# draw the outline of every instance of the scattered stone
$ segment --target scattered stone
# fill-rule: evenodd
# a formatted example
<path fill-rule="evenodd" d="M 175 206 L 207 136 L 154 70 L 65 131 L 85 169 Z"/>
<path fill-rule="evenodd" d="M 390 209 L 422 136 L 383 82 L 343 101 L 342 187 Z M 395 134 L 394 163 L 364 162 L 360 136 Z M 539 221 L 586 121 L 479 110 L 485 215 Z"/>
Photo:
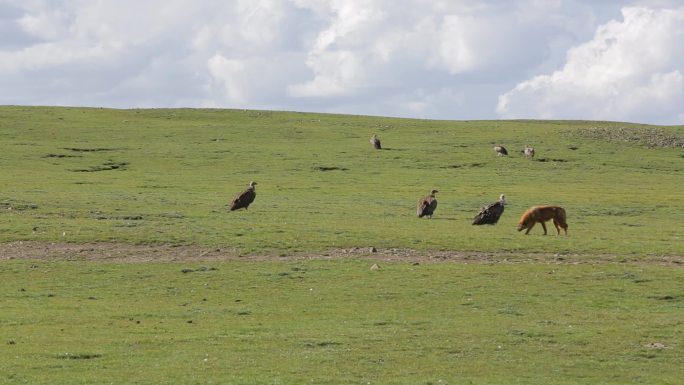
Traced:
<path fill-rule="evenodd" d="M 376 253 L 377 251 L 378 250 L 374 247 L 370 247 L 369 251 L 372 253 Z"/>
<path fill-rule="evenodd" d="M 646 344 L 645 347 L 652 349 L 661 350 L 666 348 L 668 347 L 664 344 L 659 342 L 653 342 Z"/>
<path fill-rule="evenodd" d="M 379 270 L 380 268 L 381 267 L 377 264 L 373 264 L 370 268 L 370 270 Z"/>

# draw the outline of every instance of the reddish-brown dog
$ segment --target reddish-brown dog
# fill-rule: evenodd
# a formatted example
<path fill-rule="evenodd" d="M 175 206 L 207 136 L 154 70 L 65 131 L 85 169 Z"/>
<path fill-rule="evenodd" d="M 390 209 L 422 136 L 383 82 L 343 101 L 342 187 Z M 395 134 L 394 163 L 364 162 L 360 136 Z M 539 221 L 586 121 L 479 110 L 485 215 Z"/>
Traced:
<path fill-rule="evenodd" d="M 565 209 L 559 206 L 545 205 L 540 206 L 535 206 L 531 207 L 524 212 L 521 217 L 518 224 L 518 231 L 522 231 L 523 229 L 527 229 L 526 233 L 527 235 L 537 222 L 542 224 L 545 236 L 547 233 L 545 222 L 552 219 L 553 223 L 557 230 L 558 236 L 560 232 L 561 227 L 567 236 L 567 226 Z"/>

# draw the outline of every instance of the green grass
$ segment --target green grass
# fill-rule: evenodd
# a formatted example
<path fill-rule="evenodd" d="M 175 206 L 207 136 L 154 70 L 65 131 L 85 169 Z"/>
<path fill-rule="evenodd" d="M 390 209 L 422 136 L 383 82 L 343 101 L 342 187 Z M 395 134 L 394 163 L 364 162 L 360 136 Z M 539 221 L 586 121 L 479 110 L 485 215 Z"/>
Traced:
<path fill-rule="evenodd" d="M 357 259 L 331 261 L 166 263 L 118 264 L 113 263 L 4 261 L 0 266 L 2 301 L 0 383 L 61 384 L 158 383 L 211 384 L 587 384 L 675 384 L 680 382 L 684 342 L 683 289 L 684 270 L 650 266 L 508 264 L 382 264 L 379 271 L 369 269 L 372 262 Z M 661 350 L 649 347 L 657 343 L 665 345 Z"/>
<path fill-rule="evenodd" d="M 30 260 L 0 255 L 0 384 L 172 384 L 678 384 L 684 364 L 683 260 L 684 186 L 684 128 L 583 121 L 438 121 L 264 111 L 167 109 L 127 110 L 0 106 L 0 242 L 11 242 L 14 249 L 47 247 L 49 243 L 89 243 L 190 245 L 190 250 L 223 250 L 225 260 L 123 263 L 115 258 L 92 261 L 87 252 Z M 529 205 L 558 204 L 567 208 L 570 236 L 542 236 L 539 225 L 527 236 L 514 230 L 519 217 Z M 466 253 L 478 262 L 413 264 L 396 256 L 391 262 L 380 260 L 388 248 L 410 249 L 429 256 L 440 250 Z M 510 204 L 497 226 L 471 227 L 470 218 L 504 192 Z M 227 203 L 252 180 L 258 181 L 256 201 L 248 211 L 227 212 Z M 439 205 L 432 221 L 415 218 L 415 201 L 436 187 Z M 382 250 L 374 259 L 344 257 L 332 249 L 373 246 Z M 517 153 L 526 143 L 535 147 L 538 156 L 532 161 Z M 367 139 L 376 132 L 387 150 L 373 151 Z M 504 144 L 512 155 L 506 158 L 494 157 L 493 144 Z M 277 257 L 243 259 L 239 255 Z"/>
<path fill-rule="evenodd" d="M 564 121 L 482 121 L 462 122 L 240 110 L 124 110 L 24 107 L 0 107 L 0 161 L 2 165 L 0 207 L 13 208 L 0 214 L 0 241 L 23 240 L 81 242 L 94 240 L 133 243 L 195 244 L 231 248 L 246 254 L 287 253 L 355 246 L 397 247 L 424 250 L 457 250 L 639 255 L 683 255 L 682 230 L 684 219 L 683 148 L 649 148 L 637 142 L 641 126 L 622 123 Z M 527 237 L 514 231 L 518 218 L 527 206 L 544 203 L 564 205 L 568 212 L 570 237 L 541 237 L 539 226 Z M 471 227 L 470 221 L 480 207 L 497 199 L 503 192 L 511 203 L 496 227 Z M 226 204 L 252 180 L 258 181 L 256 201 L 248 212 L 227 212 Z M 440 190 L 434 220 L 418 220 L 414 214 L 416 200 L 434 188 Z M 637 141 L 604 140 L 581 134 L 590 127 L 626 129 L 636 133 Z M 379 135 L 386 150 L 374 152 L 367 140 L 373 132 Z M 527 143 L 537 149 L 537 160 L 524 159 L 518 152 Z M 665 135 L 684 137 L 683 126 L 658 128 Z M 512 156 L 496 158 L 492 145 L 505 144 Z"/>

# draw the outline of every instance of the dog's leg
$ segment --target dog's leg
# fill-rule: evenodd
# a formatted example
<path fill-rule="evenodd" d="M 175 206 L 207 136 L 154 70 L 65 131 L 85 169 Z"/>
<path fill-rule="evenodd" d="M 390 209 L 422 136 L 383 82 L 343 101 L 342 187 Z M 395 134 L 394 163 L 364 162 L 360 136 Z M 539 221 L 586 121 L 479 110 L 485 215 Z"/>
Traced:
<path fill-rule="evenodd" d="M 545 223 L 546 222 L 541 222 L 542 228 L 543 226 L 544 234 L 545 235 L 547 235 L 547 229 Z"/>
<path fill-rule="evenodd" d="M 529 234 L 529 233 L 534 226 L 535 224 L 535 222 L 533 222 L 527 229 L 527 231 L 525 233 L 526 235 Z"/>
<path fill-rule="evenodd" d="M 557 231 L 557 236 L 560 235 L 560 228 L 559 224 L 556 219 L 553 219 L 553 223 Z"/>

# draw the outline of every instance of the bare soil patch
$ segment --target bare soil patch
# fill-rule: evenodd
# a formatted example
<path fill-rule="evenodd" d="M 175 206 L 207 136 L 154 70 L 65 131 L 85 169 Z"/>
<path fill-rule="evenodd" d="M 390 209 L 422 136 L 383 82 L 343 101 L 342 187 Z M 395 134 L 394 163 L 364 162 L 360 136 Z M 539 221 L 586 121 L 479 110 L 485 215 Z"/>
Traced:
<path fill-rule="evenodd" d="M 74 172 L 94 172 L 104 171 L 121 170 L 126 170 L 129 164 L 128 162 L 118 162 L 108 161 L 101 165 L 93 166 L 86 169 L 74 169 L 68 170 Z"/>
<path fill-rule="evenodd" d="M 101 242 L 80 244 L 26 241 L 16 241 L 7 243 L 0 243 L 0 261 L 16 259 L 54 261 L 96 261 L 126 263 L 244 260 L 265 261 L 294 261 L 298 260 L 359 258 L 372 260 L 376 262 L 437 263 L 457 263 L 466 264 L 473 263 L 496 264 L 529 263 L 564 264 L 593 264 L 620 263 L 684 267 L 684 256 L 632 256 L 532 253 L 460 251 L 452 250 L 416 250 L 396 248 L 355 247 L 349 248 L 338 248 L 319 253 L 305 253 L 261 255 L 243 255 L 231 248 L 212 248 L 193 245 L 137 245 Z"/>
<path fill-rule="evenodd" d="M 684 138 L 671 134 L 661 128 L 651 127 L 638 128 L 632 127 L 594 127 L 579 129 L 576 131 L 579 136 L 592 139 L 599 139 L 611 141 L 628 142 L 639 144 L 651 148 L 684 148 Z"/>

